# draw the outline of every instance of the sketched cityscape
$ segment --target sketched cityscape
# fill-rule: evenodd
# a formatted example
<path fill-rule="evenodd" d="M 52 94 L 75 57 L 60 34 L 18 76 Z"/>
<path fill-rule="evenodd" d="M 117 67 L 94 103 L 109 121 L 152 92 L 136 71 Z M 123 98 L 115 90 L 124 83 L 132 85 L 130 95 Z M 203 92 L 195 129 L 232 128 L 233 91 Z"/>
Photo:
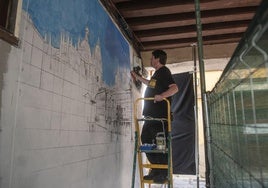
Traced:
<path fill-rule="evenodd" d="M 72 40 L 67 33 L 62 32 L 61 35 L 59 48 L 53 47 L 51 43 L 51 37 L 48 33 L 45 37 L 42 37 L 35 27 L 28 15 L 25 15 L 26 21 L 26 30 L 33 30 L 33 37 L 39 44 L 32 44 L 40 47 L 43 54 L 43 60 L 42 64 L 47 64 L 42 69 L 49 72 L 65 81 L 70 83 L 70 89 L 75 92 L 71 95 L 63 92 L 62 96 L 66 96 L 77 102 L 76 105 L 81 106 L 75 108 L 85 108 L 85 120 L 90 131 L 105 131 L 117 134 L 125 135 L 129 135 L 131 130 L 132 112 L 131 106 L 132 98 L 129 75 L 129 70 L 126 68 L 118 67 L 117 71 L 115 74 L 115 85 L 111 86 L 106 85 L 103 81 L 102 61 L 101 52 L 101 45 L 99 39 L 94 49 L 91 49 L 88 41 L 90 36 L 90 28 L 85 27 L 85 34 L 84 38 L 78 40 L 77 44 L 73 44 Z M 82 96 L 77 96 L 78 92 Z M 25 41 L 30 40 L 26 38 Z M 80 91 L 74 91 L 76 89 Z"/>

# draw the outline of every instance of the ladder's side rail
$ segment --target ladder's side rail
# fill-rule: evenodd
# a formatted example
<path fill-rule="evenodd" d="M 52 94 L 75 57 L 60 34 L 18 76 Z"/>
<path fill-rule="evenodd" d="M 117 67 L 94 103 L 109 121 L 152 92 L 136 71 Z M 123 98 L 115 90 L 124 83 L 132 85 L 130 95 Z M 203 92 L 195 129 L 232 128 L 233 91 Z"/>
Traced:
<path fill-rule="evenodd" d="M 170 104 L 169 100 L 168 100 L 165 98 L 162 100 L 166 101 L 167 105 L 168 112 L 167 116 L 168 124 L 168 132 L 171 132 L 171 117 Z M 139 101 L 144 100 L 154 100 L 154 98 L 140 98 L 136 99 L 134 106 L 134 117 L 137 117 L 137 105 Z"/>
<path fill-rule="evenodd" d="M 168 158 L 171 160 L 168 160 L 168 182 L 169 180 L 168 188 L 172 188 L 173 187 L 172 183 L 173 185 L 173 175 L 172 177 L 173 171 L 173 165 L 172 160 L 173 162 L 172 155 L 172 139 L 171 132 L 168 132 Z"/>
<path fill-rule="evenodd" d="M 139 98 L 135 101 L 134 106 L 134 114 L 135 130 L 135 134 L 136 138 L 135 143 L 135 149 L 134 154 L 136 158 L 138 155 L 138 163 L 141 164 L 142 164 L 142 157 L 140 153 L 139 154 L 139 149 L 141 145 L 140 133 L 140 129 L 139 124 L 137 117 L 138 115 L 137 113 L 138 109 L 137 111 L 138 103 L 139 101 L 143 99 Z M 139 170 L 140 180 L 144 179 L 143 178 L 143 169 L 139 167 Z M 144 186 L 142 182 L 140 182 L 141 184 L 141 188 L 144 188 Z M 136 170 L 136 165 L 135 168 Z"/>
<path fill-rule="evenodd" d="M 170 103 L 166 98 L 164 99 L 167 103 L 167 108 L 168 112 L 167 114 L 168 118 L 167 116 L 168 126 L 168 160 L 169 158 L 168 163 L 168 183 L 169 181 L 168 185 L 168 188 L 172 188 L 173 186 L 173 178 L 172 174 L 173 174 L 172 153 L 172 143 L 171 126 L 171 116 Z"/>

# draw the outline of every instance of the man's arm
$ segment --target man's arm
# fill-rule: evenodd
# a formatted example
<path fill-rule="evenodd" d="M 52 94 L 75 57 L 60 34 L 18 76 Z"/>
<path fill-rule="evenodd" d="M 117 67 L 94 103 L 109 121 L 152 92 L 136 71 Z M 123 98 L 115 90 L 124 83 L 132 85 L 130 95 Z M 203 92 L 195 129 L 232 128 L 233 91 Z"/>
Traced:
<path fill-rule="evenodd" d="M 176 84 L 175 83 L 170 85 L 169 84 L 169 89 L 159 95 L 155 95 L 154 98 L 155 103 L 157 101 L 161 101 L 165 98 L 167 98 L 173 95 L 179 91 L 179 90 Z"/>

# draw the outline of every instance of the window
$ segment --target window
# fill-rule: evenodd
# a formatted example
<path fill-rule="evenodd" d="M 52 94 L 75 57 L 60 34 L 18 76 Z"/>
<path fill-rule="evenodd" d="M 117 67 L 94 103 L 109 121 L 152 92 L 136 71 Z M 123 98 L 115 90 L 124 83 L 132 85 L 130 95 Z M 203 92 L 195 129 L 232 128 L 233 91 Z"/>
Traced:
<path fill-rule="evenodd" d="M 15 33 L 16 19 L 17 12 L 18 0 L 0 0 L 0 39 L 4 40 L 8 42 L 13 45 L 15 45 L 17 46 L 19 41 L 17 37 L 15 37 Z"/>

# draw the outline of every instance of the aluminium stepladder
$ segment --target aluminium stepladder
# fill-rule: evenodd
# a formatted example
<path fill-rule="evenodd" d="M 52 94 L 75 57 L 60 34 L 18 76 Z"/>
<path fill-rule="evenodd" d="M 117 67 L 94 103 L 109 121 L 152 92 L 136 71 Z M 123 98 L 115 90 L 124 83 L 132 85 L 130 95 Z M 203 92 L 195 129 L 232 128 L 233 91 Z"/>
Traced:
<path fill-rule="evenodd" d="M 151 180 L 145 180 L 143 179 L 144 175 L 144 169 L 151 169 L 155 168 L 162 169 L 167 169 L 168 171 L 168 176 L 167 180 L 163 184 L 167 185 L 168 187 L 169 188 L 173 188 L 173 177 L 172 158 L 171 127 L 171 123 L 170 102 L 165 98 L 164 100 L 167 104 L 167 118 L 145 118 L 147 117 L 142 118 L 138 118 L 137 115 L 137 107 L 139 102 L 146 100 L 154 100 L 154 98 L 139 98 L 135 101 L 134 106 L 134 112 L 135 134 L 135 139 L 134 154 L 133 161 L 132 182 L 132 187 L 130 188 L 134 188 L 135 184 L 135 180 L 137 157 L 138 159 L 138 163 L 140 179 L 140 188 L 144 188 L 145 184 L 148 184 L 149 188 L 151 187 L 151 184 L 156 184 Z M 141 145 L 140 125 L 141 127 L 140 122 L 149 121 L 166 121 L 168 126 L 167 144 L 167 148 L 163 151 L 164 150 L 151 149 L 153 150 L 142 150 L 141 147 L 142 143 Z M 168 155 L 168 164 L 151 164 L 147 162 L 144 161 L 144 157 L 143 153 L 167 153 Z"/>

